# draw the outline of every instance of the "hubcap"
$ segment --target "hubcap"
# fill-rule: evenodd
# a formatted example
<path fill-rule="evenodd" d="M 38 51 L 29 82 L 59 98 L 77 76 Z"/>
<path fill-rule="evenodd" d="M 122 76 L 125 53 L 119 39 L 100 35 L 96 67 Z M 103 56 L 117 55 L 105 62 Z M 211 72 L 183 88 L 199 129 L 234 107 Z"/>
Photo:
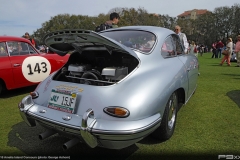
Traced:
<path fill-rule="evenodd" d="M 170 131 L 173 127 L 176 119 L 176 112 L 177 98 L 175 94 L 173 94 L 169 102 L 169 106 L 167 107 L 169 107 L 168 122 L 168 127 Z"/>

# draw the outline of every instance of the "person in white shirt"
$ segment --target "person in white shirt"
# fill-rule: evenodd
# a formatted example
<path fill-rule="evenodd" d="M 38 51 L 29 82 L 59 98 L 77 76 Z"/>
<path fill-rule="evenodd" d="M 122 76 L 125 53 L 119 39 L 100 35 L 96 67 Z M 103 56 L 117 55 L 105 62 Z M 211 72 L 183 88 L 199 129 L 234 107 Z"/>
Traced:
<path fill-rule="evenodd" d="M 198 56 L 198 54 L 197 47 L 194 41 L 193 40 L 189 47 L 190 49 L 189 50 L 189 54 L 194 54 L 197 58 Z"/>
<path fill-rule="evenodd" d="M 152 48 L 155 42 L 155 37 L 153 35 L 149 41 L 148 41 L 146 45 L 148 48 Z"/>
<path fill-rule="evenodd" d="M 222 52 L 224 55 L 223 59 L 221 61 L 220 65 L 222 66 L 225 61 L 227 61 L 228 66 L 232 65 L 230 63 L 231 56 L 233 49 L 233 45 L 232 38 L 228 38 L 226 48 L 227 49 Z"/>
<path fill-rule="evenodd" d="M 181 42 L 185 53 L 187 54 L 187 53 L 189 46 L 187 38 L 184 32 L 183 34 L 181 31 L 181 27 L 178 25 L 176 25 L 175 28 L 175 32 L 178 36 L 179 34 L 180 39 L 180 43 Z"/>

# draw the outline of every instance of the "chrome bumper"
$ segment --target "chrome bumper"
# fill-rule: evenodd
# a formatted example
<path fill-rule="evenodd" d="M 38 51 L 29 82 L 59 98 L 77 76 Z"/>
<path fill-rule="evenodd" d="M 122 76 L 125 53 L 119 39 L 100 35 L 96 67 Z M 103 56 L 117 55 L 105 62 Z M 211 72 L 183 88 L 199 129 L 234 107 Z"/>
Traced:
<path fill-rule="evenodd" d="M 79 137 L 80 136 L 85 142 L 89 147 L 93 148 L 97 146 L 114 149 L 119 149 L 124 148 L 133 144 L 137 142 L 145 137 L 156 129 L 160 124 L 161 118 L 160 114 L 157 114 L 148 118 L 141 120 L 128 122 L 118 121 L 113 122 L 109 121 L 95 119 L 93 115 L 94 114 L 92 109 L 87 110 L 82 117 L 78 116 L 79 123 L 81 120 L 81 126 L 74 125 L 52 120 L 35 113 L 31 112 L 31 108 L 37 108 L 32 100 L 31 96 L 26 96 L 19 104 L 20 113 L 24 121 L 30 126 L 36 126 L 36 121 L 43 125 L 43 126 L 47 126 L 59 132 Z M 110 130 L 112 129 L 107 130 L 104 126 L 108 126 L 108 124 L 113 126 L 120 126 L 131 125 L 127 130 Z M 41 108 L 46 108 L 45 106 Z M 132 126 L 137 126 L 135 128 Z M 138 126 L 141 124 L 141 127 Z"/>

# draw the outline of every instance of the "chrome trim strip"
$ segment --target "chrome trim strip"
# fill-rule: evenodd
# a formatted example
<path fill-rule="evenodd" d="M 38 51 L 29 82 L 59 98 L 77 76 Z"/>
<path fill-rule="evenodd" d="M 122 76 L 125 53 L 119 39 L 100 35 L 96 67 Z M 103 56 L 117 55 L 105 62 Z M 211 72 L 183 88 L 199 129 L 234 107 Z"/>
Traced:
<path fill-rule="evenodd" d="M 117 131 L 113 130 L 100 130 L 92 128 L 96 122 L 97 121 L 96 119 L 87 127 L 87 131 L 93 134 L 111 135 L 128 135 L 137 134 L 145 131 L 151 128 L 156 126 L 157 125 L 161 122 L 161 118 L 159 116 L 159 118 L 155 120 L 155 121 L 148 125 L 141 128 L 130 130 L 126 130 L 122 131 L 118 130 Z M 74 129 L 79 131 L 83 129 L 81 128 L 83 127 L 70 125 L 63 123 L 59 122 L 46 118 L 42 118 L 44 117 L 35 114 L 31 112 L 28 112 L 28 114 L 35 117 L 40 119 L 44 121 L 48 121 L 55 124 L 52 125 L 61 125 L 62 127 L 66 127 Z"/>
<path fill-rule="evenodd" d="M 185 102 L 184 105 L 188 104 L 187 103 L 193 95 L 197 88 L 197 84 L 194 90 L 189 97 Z"/>
<path fill-rule="evenodd" d="M 159 116 L 159 118 L 155 120 L 155 121 L 150 124 L 148 124 L 148 125 L 141 128 L 130 130 L 126 130 L 122 131 L 118 130 L 119 131 L 108 130 L 104 130 L 92 129 L 92 134 L 96 134 L 111 135 L 127 135 L 138 134 L 138 133 L 146 131 L 150 129 L 151 128 L 152 128 L 157 125 L 161 122 L 161 118 Z"/>
<path fill-rule="evenodd" d="M 36 126 L 35 120 L 27 117 L 26 113 L 20 110 L 19 111 L 21 116 L 24 121 L 27 125 L 32 127 L 35 126 Z"/>

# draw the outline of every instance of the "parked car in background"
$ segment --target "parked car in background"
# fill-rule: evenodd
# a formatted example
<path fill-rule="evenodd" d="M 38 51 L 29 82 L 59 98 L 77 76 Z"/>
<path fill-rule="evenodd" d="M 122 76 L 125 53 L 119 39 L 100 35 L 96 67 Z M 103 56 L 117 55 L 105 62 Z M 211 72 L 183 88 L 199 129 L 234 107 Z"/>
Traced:
<path fill-rule="evenodd" d="M 87 30 L 66 30 L 53 32 L 46 35 L 43 40 L 48 47 L 60 55 L 64 55 L 71 52 L 68 62 L 59 70 L 40 83 L 34 92 L 22 99 L 18 106 L 22 117 L 27 124 L 32 127 L 39 124 L 46 128 L 46 131 L 38 136 L 42 140 L 56 133 L 69 137 L 70 140 L 63 145 L 63 149 L 68 149 L 80 141 L 85 142 L 88 146 L 93 148 L 97 146 L 114 149 L 120 149 L 131 145 L 139 141 L 150 134 L 157 139 L 166 140 L 170 138 L 173 134 L 177 118 L 177 112 L 182 104 L 186 104 L 195 91 L 197 86 L 198 72 L 198 60 L 196 56 L 192 54 L 185 54 L 178 35 L 168 29 L 159 27 L 147 26 L 130 26 L 106 30 L 98 33 Z"/>
<path fill-rule="evenodd" d="M 24 87 L 38 84 L 40 82 L 46 78 L 52 73 L 60 68 L 68 61 L 69 55 L 61 56 L 57 54 L 51 54 L 41 53 L 35 48 L 33 46 L 30 41 L 24 38 L 16 37 L 4 36 L 0 36 L 0 93 L 5 89 L 9 90 Z"/>

